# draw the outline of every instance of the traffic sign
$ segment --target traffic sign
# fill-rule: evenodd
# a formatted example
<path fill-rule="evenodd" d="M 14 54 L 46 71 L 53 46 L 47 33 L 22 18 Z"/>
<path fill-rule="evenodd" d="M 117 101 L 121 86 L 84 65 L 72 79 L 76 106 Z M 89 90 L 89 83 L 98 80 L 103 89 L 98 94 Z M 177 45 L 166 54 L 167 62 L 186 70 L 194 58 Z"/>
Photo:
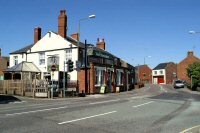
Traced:
<path fill-rule="evenodd" d="M 51 67 L 51 71 L 56 71 L 56 65 L 52 65 Z"/>

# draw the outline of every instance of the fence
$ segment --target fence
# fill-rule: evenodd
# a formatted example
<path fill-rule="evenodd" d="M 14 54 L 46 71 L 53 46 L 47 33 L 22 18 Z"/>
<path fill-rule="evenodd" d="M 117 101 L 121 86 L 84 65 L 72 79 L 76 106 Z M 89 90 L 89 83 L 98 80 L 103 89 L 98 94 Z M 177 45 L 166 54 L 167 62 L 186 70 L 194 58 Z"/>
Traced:
<path fill-rule="evenodd" d="M 24 96 L 33 96 L 34 98 L 36 92 L 37 93 L 42 92 L 47 94 L 48 90 L 47 82 L 43 80 L 32 80 L 34 81 L 28 80 L 1 80 L 0 83 L 0 93 L 3 94 L 19 95 Z"/>
<path fill-rule="evenodd" d="M 0 80 L 0 94 L 5 94 L 18 95 L 22 96 L 37 97 L 51 97 L 49 96 L 51 89 L 52 85 L 50 84 L 45 80 L 10 80 Z M 78 82 L 76 81 L 69 81 L 68 83 L 67 92 L 77 92 L 78 90 Z M 57 87 L 58 92 L 57 93 L 61 94 L 63 88 L 59 89 L 59 86 L 57 86 L 58 88 Z"/>

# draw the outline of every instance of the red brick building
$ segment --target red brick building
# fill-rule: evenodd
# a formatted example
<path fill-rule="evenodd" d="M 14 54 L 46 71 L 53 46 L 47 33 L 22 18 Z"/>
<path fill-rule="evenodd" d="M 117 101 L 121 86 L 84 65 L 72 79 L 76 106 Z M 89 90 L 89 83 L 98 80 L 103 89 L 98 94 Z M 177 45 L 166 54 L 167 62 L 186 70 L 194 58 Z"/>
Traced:
<path fill-rule="evenodd" d="M 101 88 L 104 87 L 106 92 L 111 92 L 126 91 L 132 89 L 133 89 L 134 81 L 134 67 L 120 59 L 105 50 L 105 43 L 104 39 L 100 40 L 98 38 L 97 43 L 97 45 L 88 47 L 89 50 L 88 55 L 89 68 L 87 72 L 88 89 L 87 87 L 85 90 L 85 71 L 83 67 L 78 74 L 79 88 L 79 93 L 83 92 L 91 94 L 100 93 Z"/>
<path fill-rule="evenodd" d="M 0 50 L 0 80 L 3 80 L 4 79 L 4 75 L 3 71 L 7 69 L 9 65 L 9 57 L 5 57 L 1 56 L 1 48 Z"/>
<path fill-rule="evenodd" d="M 148 83 L 152 83 L 152 72 L 151 68 L 147 65 L 139 65 L 141 66 L 137 66 L 136 69 L 136 76 L 137 82 Z"/>
<path fill-rule="evenodd" d="M 183 80 L 184 80 L 189 83 L 191 82 L 189 77 L 188 76 L 187 67 L 188 69 L 189 65 L 194 63 L 195 62 L 200 62 L 200 59 L 195 56 L 194 57 L 194 52 L 192 51 L 188 51 L 187 55 L 188 56 L 184 59 L 179 63 L 178 62 L 177 69 L 177 73 L 178 79 Z"/>

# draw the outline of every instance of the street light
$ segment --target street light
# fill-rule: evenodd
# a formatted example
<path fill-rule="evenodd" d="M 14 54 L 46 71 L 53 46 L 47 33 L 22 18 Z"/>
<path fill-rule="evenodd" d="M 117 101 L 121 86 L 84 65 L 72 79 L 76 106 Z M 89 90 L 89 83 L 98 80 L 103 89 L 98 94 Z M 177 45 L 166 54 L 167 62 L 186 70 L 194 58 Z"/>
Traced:
<path fill-rule="evenodd" d="M 86 18 L 79 19 L 78 28 L 78 45 L 80 41 L 80 25 L 81 21 L 85 21 L 84 20 L 96 18 L 96 15 L 90 15 Z"/>
<path fill-rule="evenodd" d="M 85 39 L 85 61 L 84 59 L 85 67 L 85 94 L 86 92 L 87 87 L 88 89 L 87 75 L 87 48 L 86 44 L 87 46 L 87 42 Z M 78 45 L 79 47 L 80 39 L 80 25 L 81 21 L 87 20 L 90 19 L 96 18 L 96 15 L 91 15 L 86 18 L 79 19 L 78 28 L 78 43 L 77 41 Z"/>

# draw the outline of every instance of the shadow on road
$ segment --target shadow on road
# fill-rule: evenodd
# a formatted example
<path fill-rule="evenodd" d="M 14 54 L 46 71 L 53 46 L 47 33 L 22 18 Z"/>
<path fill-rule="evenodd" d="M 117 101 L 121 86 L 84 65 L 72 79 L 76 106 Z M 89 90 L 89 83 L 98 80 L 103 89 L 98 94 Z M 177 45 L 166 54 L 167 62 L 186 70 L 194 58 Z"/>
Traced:
<path fill-rule="evenodd" d="M 11 102 L 14 102 L 19 101 L 17 102 L 21 101 L 21 100 L 13 96 L 7 95 L 0 95 L 0 104 L 7 104 Z"/>
<path fill-rule="evenodd" d="M 163 93 L 159 95 L 151 97 L 148 98 L 154 99 L 167 100 L 176 100 L 187 101 L 189 99 L 193 99 L 195 101 L 200 101 L 200 95 L 198 94 L 193 94 L 185 92 L 182 92 L 180 91 L 176 93 Z"/>

